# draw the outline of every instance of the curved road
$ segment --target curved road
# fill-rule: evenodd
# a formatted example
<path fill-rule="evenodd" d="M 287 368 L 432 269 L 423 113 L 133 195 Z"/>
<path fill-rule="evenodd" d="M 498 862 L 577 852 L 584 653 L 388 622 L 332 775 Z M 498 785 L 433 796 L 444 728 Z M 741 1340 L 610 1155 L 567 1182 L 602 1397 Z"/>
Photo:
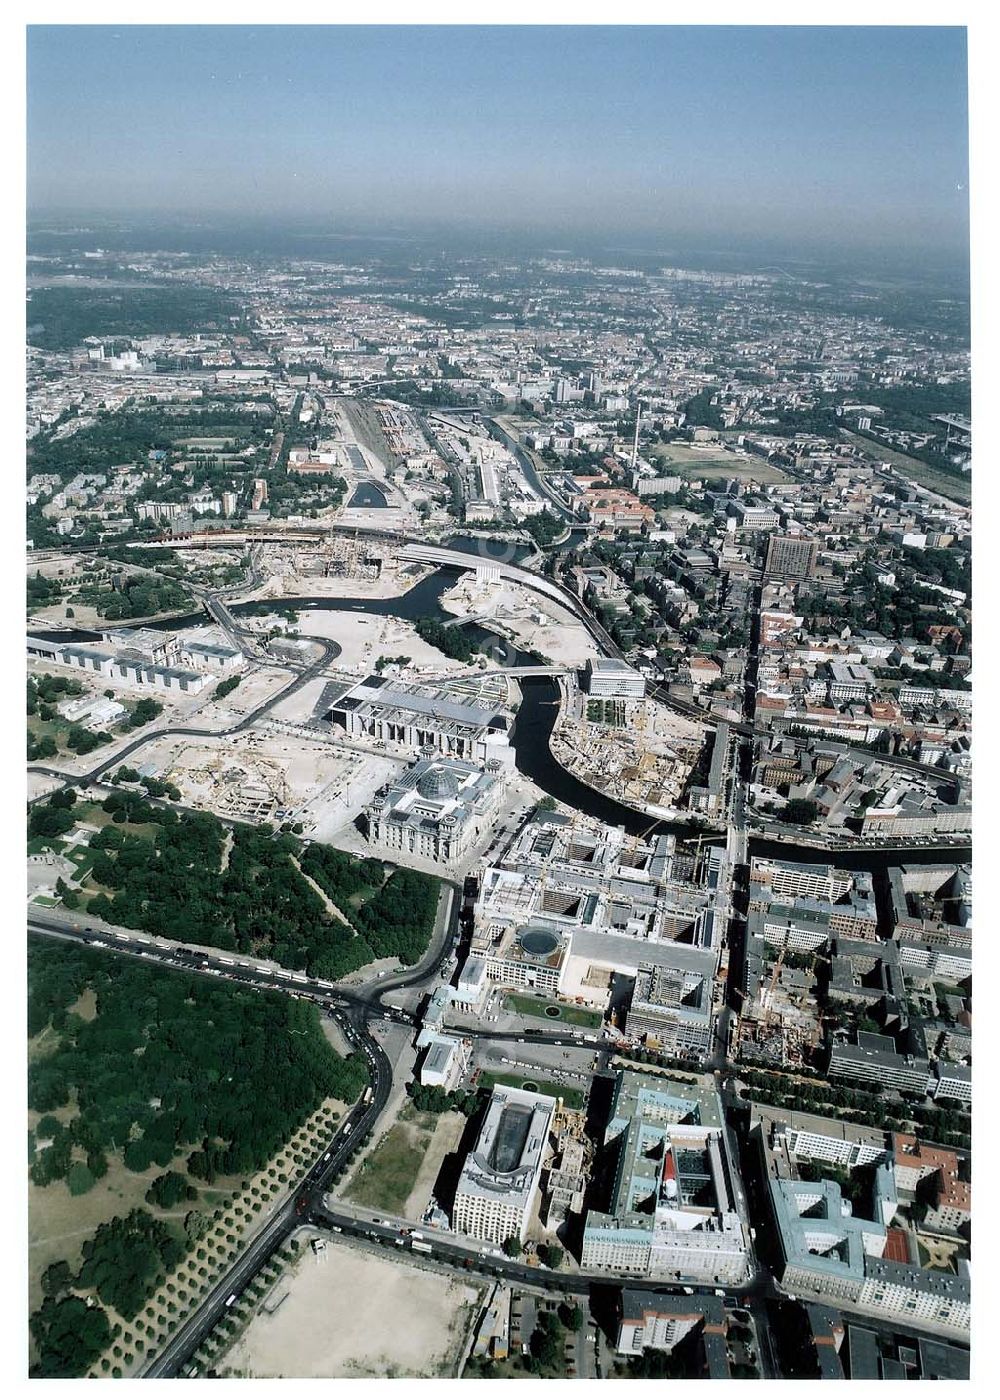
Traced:
<path fill-rule="evenodd" d="M 369 1022 L 380 1019 L 411 1023 L 408 1013 L 380 1006 L 382 995 L 390 989 L 417 985 L 432 979 L 447 955 L 454 936 L 458 905 L 452 896 L 448 917 L 442 920 L 438 937 L 419 964 L 356 993 L 300 974 L 270 970 L 207 948 L 194 949 L 88 920 L 70 920 L 51 913 L 32 911 L 27 922 L 29 932 L 99 947 L 108 947 L 180 970 L 213 975 L 318 1001 L 329 1008 L 347 1038 L 367 1058 L 371 1091 L 343 1119 L 325 1149 L 243 1249 L 237 1260 L 141 1373 L 149 1377 L 176 1376 L 240 1293 L 298 1226 L 321 1202 L 326 1188 L 383 1113 L 392 1089 L 392 1066 L 382 1047 L 370 1033 Z"/>

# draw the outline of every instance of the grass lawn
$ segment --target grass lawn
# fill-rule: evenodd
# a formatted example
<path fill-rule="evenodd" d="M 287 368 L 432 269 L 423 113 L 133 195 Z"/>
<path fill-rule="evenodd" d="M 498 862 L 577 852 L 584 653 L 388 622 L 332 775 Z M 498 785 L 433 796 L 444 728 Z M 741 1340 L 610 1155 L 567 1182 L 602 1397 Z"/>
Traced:
<path fill-rule="evenodd" d="M 35 837 L 27 842 L 27 855 L 33 855 L 48 851 L 58 854 L 63 852 L 65 844 L 60 838 Z"/>
<path fill-rule="evenodd" d="M 27 727 L 37 740 L 46 736 L 51 737 L 61 752 L 67 748 L 66 743 L 71 726 L 70 722 L 62 717 L 49 721 L 42 720 L 38 714 L 27 717 Z"/>
<path fill-rule="evenodd" d="M 600 1013 L 573 1006 L 549 1001 L 545 998 L 508 994 L 506 998 L 506 1006 L 521 1015 L 588 1028 L 599 1028 L 604 1019 Z"/>
<path fill-rule="evenodd" d="M 971 502 L 971 476 L 959 477 L 937 469 L 922 461 L 895 450 L 874 440 L 841 429 L 843 438 L 861 450 L 874 461 L 887 462 L 906 479 L 957 502 L 967 505 Z"/>
<path fill-rule="evenodd" d="M 87 846 L 74 846 L 71 850 L 65 851 L 65 858 L 71 862 L 76 869 L 76 875 L 78 879 L 82 878 L 93 864 L 94 856 Z"/>
<path fill-rule="evenodd" d="M 346 1193 L 346 1197 L 356 1204 L 401 1214 L 417 1176 L 430 1135 L 411 1124 L 397 1122 L 389 1131 L 371 1155 L 365 1160 Z"/>
<path fill-rule="evenodd" d="M 31 902 L 37 905 L 48 908 L 54 908 L 60 903 L 59 899 L 39 894 L 34 896 Z"/>
<path fill-rule="evenodd" d="M 751 479 L 762 484 L 781 483 L 790 479 L 786 473 L 760 458 L 739 456 L 719 450 L 699 451 L 682 444 L 661 444 L 650 449 L 648 456 L 660 465 L 664 475 L 676 474 L 686 480 L 732 478 L 745 480 Z"/>
<path fill-rule="evenodd" d="M 378 892 L 378 887 L 374 886 L 366 886 L 349 896 L 346 902 L 347 907 L 356 911 L 360 910 L 362 906 Z"/>
<path fill-rule="evenodd" d="M 528 1088 L 530 1092 L 534 1092 L 562 1098 L 567 1108 L 576 1109 L 583 1107 L 585 1096 L 581 1090 L 534 1078 L 528 1072 L 521 1074 L 497 1074 L 483 1071 L 478 1082 L 491 1088 L 498 1084 L 508 1085 L 517 1088 Z"/>
<path fill-rule="evenodd" d="M 115 824 L 112 814 L 105 811 L 98 802 L 78 801 L 72 810 L 74 817 L 78 823 L 100 828 Z M 125 834 L 148 840 L 152 839 L 154 833 L 159 830 L 158 824 L 150 823 L 126 823 L 117 823 Z"/>

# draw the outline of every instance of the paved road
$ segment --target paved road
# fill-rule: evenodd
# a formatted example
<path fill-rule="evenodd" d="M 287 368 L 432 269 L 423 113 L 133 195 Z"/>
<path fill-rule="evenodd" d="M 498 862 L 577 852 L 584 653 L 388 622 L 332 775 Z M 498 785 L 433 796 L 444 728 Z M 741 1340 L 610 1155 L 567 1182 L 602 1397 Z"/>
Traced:
<path fill-rule="evenodd" d="M 715 1293 L 719 1286 L 714 1283 L 687 1284 L 659 1282 L 640 1275 L 604 1271 L 593 1274 L 549 1269 L 509 1258 L 495 1246 L 420 1225 L 417 1233 L 431 1249 L 426 1257 L 459 1269 L 522 1284 L 565 1296 L 588 1297 L 592 1288 L 631 1283 L 650 1291 L 675 1296 L 687 1293 L 706 1295 Z M 357 1211 L 327 1199 L 313 1208 L 306 1223 L 389 1247 L 412 1249 L 411 1237 L 403 1233 L 409 1226 L 390 1222 L 383 1225 L 384 1215 L 360 1217 Z M 771 1281 L 765 1274 L 737 1285 L 728 1285 L 722 1290 L 733 1306 L 741 1306 L 740 1299 L 762 1297 L 768 1290 Z"/>
<path fill-rule="evenodd" d="M 381 998 L 388 989 L 420 984 L 433 979 L 451 948 L 459 903 L 453 896 L 442 906 L 448 911 L 438 920 L 429 951 L 417 966 L 357 991 L 295 973 L 268 968 L 209 949 L 197 949 L 110 926 L 85 916 L 73 920 L 51 911 L 29 911 L 28 932 L 117 950 L 173 968 L 307 997 L 329 1008 L 349 1041 L 368 1061 L 371 1095 L 354 1106 L 312 1165 L 247 1245 L 233 1265 L 156 1357 L 150 1358 L 142 1374 L 149 1377 L 177 1376 L 232 1303 L 288 1237 L 314 1210 L 334 1175 L 342 1168 L 355 1145 L 375 1126 L 387 1103 L 392 1089 L 392 1066 L 382 1047 L 370 1033 L 370 1021 L 381 1019 L 412 1023 L 409 1013 L 381 1006 Z"/>
<path fill-rule="evenodd" d="M 381 1048 L 363 1029 L 359 1030 L 346 1021 L 341 1024 L 347 1036 L 360 1045 L 370 1062 L 372 1095 L 370 1103 L 358 1103 L 344 1119 L 322 1154 L 246 1247 L 232 1267 L 143 1371 L 143 1376 L 157 1378 L 176 1376 L 254 1277 L 293 1232 L 305 1220 L 334 1174 L 342 1168 L 354 1145 L 373 1126 L 385 1107 L 392 1085 L 391 1065 Z"/>

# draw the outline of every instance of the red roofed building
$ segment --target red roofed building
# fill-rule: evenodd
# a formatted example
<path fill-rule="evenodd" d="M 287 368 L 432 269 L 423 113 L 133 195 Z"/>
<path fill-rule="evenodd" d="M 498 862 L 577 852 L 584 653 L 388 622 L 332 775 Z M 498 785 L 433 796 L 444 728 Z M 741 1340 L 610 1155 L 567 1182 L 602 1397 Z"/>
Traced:
<path fill-rule="evenodd" d="M 930 1228 L 956 1231 L 971 1221 L 971 1184 L 959 1178 L 959 1161 L 955 1152 L 921 1143 L 912 1135 L 893 1133 L 894 1175 L 898 1189 L 913 1192 L 928 1205 L 924 1223 Z"/>

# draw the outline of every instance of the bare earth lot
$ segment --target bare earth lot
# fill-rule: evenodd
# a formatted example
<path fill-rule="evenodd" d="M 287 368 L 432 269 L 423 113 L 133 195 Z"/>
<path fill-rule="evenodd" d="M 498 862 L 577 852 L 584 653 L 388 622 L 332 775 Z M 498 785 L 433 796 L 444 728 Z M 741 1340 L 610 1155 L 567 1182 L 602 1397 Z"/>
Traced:
<path fill-rule="evenodd" d="M 276 1298 L 287 1288 L 288 1296 L 273 1315 L 261 1311 L 228 1355 L 222 1374 L 255 1378 L 408 1377 L 454 1376 L 480 1291 L 400 1259 L 376 1257 L 340 1244 L 331 1244 L 318 1257 L 307 1250 L 296 1269 L 279 1282 Z"/>

